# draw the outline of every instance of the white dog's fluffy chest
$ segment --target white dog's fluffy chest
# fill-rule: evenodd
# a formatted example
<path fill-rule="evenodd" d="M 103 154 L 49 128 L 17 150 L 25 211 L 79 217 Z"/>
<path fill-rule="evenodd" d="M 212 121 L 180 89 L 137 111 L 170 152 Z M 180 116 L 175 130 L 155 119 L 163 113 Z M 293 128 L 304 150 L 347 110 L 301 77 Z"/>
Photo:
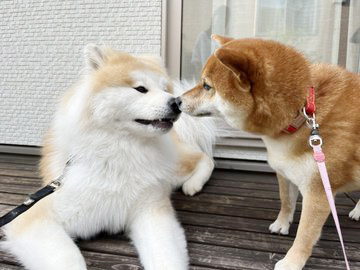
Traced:
<path fill-rule="evenodd" d="M 175 184 L 176 157 L 168 135 L 164 135 L 162 139 L 157 141 L 153 144 L 143 145 L 128 143 L 117 148 L 113 142 L 111 148 L 97 151 L 96 146 L 88 147 L 93 149 L 93 153 L 82 151 L 82 156 L 77 156 L 73 163 L 68 169 L 65 177 L 63 187 L 54 195 L 54 207 L 59 219 L 63 223 L 66 230 L 70 235 L 86 238 L 104 230 L 112 232 L 117 232 L 125 228 L 133 213 L 143 204 L 160 197 L 169 196 L 171 189 Z"/>
<path fill-rule="evenodd" d="M 306 189 L 313 175 L 316 171 L 316 164 L 311 154 L 310 153 L 299 156 L 294 156 L 292 153 L 292 146 L 291 141 L 283 141 L 275 140 L 271 138 L 264 136 L 262 138 L 266 146 L 268 154 L 268 163 L 275 171 L 283 176 L 294 184 L 298 187 L 301 193 Z M 304 147 L 308 147 L 306 144 Z"/>

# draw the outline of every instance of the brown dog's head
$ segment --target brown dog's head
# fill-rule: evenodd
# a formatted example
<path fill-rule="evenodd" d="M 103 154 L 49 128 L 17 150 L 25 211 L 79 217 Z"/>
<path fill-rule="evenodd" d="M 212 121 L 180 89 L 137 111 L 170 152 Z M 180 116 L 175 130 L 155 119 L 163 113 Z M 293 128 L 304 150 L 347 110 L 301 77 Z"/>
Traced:
<path fill-rule="evenodd" d="M 288 125 L 305 103 L 307 90 L 311 85 L 309 64 L 303 55 L 292 48 L 281 44 L 277 42 L 258 39 L 242 39 L 236 40 L 229 38 L 214 35 L 213 39 L 217 40 L 222 46 L 211 55 L 203 69 L 199 83 L 192 89 L 181 96 L 178 100 L 182 111 L 195 116 L 218 115 L 224 118 L 231 126 L 251 132 L 270 135 L 277 134 Z"/>

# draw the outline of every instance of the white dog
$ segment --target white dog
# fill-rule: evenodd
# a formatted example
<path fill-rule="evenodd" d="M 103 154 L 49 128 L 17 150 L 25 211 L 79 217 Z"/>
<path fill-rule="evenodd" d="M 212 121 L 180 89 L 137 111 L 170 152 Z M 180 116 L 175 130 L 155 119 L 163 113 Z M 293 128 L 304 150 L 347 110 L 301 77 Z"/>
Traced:
<path fill-rule="evenodd" d="M 40 169 L 46 184 L 63 175 L 63 185 L 59 190 L 45 198 L 5 227 L 6 240 L 2 246 L 15 255 L 28 270 L 81 270 L 86 269 L 85 261 L 79 249 L 71 238 L 88 238 L 102 231 L 113 233 L 125 230 L 136 247 L 145 270 L 182 270 L 188 268 L 188 259 L 185 236 L 182 228 L 176 218 L 170 199 L 172 189 L 181 185 L 185 194 L 192 195 L 199 191 L 209 178 L 214 167 L 212 156 L 212 145 L 214 141 L 214 125 L 211 119 L 195 119 L 186 115 L 181 116 L 172 93 L 172 84 L 157 57 L 145 56 L 134 56 L 89 44 L 85 50 L 87 71 L 80 82 L 66 92 L 57 112 L 52 125 L 45 139 Z M 71 163 L 68 167 L 64 165 L 71 157 Z"/>

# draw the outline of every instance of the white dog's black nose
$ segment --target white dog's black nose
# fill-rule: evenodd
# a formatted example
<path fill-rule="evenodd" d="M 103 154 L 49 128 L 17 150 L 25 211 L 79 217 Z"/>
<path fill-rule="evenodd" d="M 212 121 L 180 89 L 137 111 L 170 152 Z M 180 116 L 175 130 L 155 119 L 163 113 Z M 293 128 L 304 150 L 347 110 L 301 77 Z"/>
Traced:
<path fill-rule="evenodd" d="M 176 114 L 180 114 L 181 113 L 181 109 L 180 111 L 177 100 L 179 98 L 171 98 L 168 103 L 169 107 L 171 108 L 172 112 Z"/>
<path fill-rule="evenodd" d="M 176 98 L 175 101 L 178 107 L 181 108 L 182 101 L 180 96 Z"/>

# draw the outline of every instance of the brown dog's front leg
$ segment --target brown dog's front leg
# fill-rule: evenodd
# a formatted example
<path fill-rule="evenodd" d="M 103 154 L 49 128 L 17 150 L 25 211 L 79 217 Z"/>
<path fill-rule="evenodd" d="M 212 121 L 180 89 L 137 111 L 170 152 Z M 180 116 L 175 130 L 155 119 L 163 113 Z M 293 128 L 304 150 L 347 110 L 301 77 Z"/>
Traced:
<path fill-rule="evenodd" d="M 304 266 L 307 260 L 311 255 L 313 247 L 320 237 L 322 228 L 330 212 L 330 210 L 325 193 L 322 188 L 321 183 L 320 185 L 316 185 L 316 188 L 309 186 L 309 190 L 304 193 L 301 217 L 296 237 L 292 246 L 284 258 L 275 265 L 275 270 L 301 270 Z"/>
<path fill-rule="evenodd" d="M 269 226 L 270 233 L 277 233 L 285 235 L 289 234 L 289 227 L 293 220 L 294 213 L 296 208 L 296 203 L 298 195 L 298 188 L 292 183 L 284 177 L 278 173 L 277 176 L 279 187 L 279 193 L 281 201 L 281 209 L 276 220 Z"/>

